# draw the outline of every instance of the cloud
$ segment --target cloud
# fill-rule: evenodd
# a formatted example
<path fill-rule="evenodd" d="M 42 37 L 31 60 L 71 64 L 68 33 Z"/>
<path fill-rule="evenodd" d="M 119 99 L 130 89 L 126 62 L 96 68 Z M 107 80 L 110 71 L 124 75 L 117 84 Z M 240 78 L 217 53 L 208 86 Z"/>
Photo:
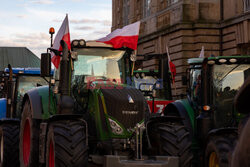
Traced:
<path fill-rule="evenodd" d="M 40 4 L 45 5 L 54 4 L 54 1 L 50 0 L 31 0 L 30 3 L 36 4 Z"/>
<path fill-rule="evenodd" d="M 111 5 L 108 3 L 96 3 L 94 0 L 93 2 L 95 3 L 90 3 L 89 5 L 96 8 L 96 7 L 100 8 L 104 8 L 112 10 L 111 7 L 112 9 L 112 5 Z"/>
<path fill-rule="evenodd" d="M 110 30 L 97 30 L 99 31 L 94 31 L 93 33 L 98 35 L 102 35 L 105 36 L 109 34 L 110 32 Z"/>
<path fill-rule="evenodd" d="M 79 30 L 94 30 L 96 28 L 93 26 L 81 26 L 79 27 L 74 27 L 74 29 Z"/>
<path fill-rule="evenodd" d="M 109 20 L 105 20 L 91 19 L 87 19 L 85 18 L 83 19 L 78 20 L 74 19 L 70 20 L 70 23 L 75 24 L 101 24 L 105 26 L 111 26 L 111 23 L 113 23 Z M 58 20 L 53 20 L 56 21 L 60 21 Z"/>
<path fill-rule="evenodd" d="M 27 11 L 30 17 L 32 17 L 32 19 L 36 20 L 40 20 L 41 22 L 41 18 L 44 22 L 47 22 L 49 20 L 57 20 L 57 22 L 61 22 L 61 24 L 65 16 L 65 14 L 60 12 L 45 10 L 39 10 L 35 9 L 37 10 L 30 8 L 26 8 Z M 59 18 L 61 19 L 58 19 Z"/>
<path fill-rule="evenodd" d="M 83 2 L 85 0 L 70 0 L 73 2 Z"/>
<path fill-rule="evenodd" d="M 93 23 L 91 24 L 96 23 L 100 23 L 100 20 L 94 19 L 85 19 L 87 18 L 79 20 L 73 19 L 69 21 L 73 24 L 85 23 L 83 24 Z"/>
<path fill-rule="evenodd" d="M 26 34 L 16 33 L 11 35 L 11 38 L 3 37 L 0 38 L 0 42 L 2 45 L 3 46 L 7 46 L 26 47 L 28 48 L 35 54 L 39 57 L 42 52 L 46 52 L 46 48 L 50 46 L 50 39 L 49 34 L 43 33 L 39 33 L 32 33 Z"/>
<path fill-rule="evenodd" d="M 15 17 L 22 18 L 26 18 L 28 16 L 26 15 L 18 15 Z"/>

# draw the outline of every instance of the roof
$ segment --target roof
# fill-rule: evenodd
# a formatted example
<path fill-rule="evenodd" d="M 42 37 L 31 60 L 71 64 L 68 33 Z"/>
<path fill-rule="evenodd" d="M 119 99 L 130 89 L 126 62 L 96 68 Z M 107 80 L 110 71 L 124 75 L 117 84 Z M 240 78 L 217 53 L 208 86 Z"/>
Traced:
<path fill-rule="evenodd" d="M 28 49 L 25 47 L 0 47 L 0 71 L 3 71 L 8 65 L 9 64 L 13 67 L 35 67 L 40 68 L 40 59 L 33 53 Z"/>
<path fill-rule="evenodd" d="M 92 46 L 97 47 L 111 47 L 112 49 L 112 45 L 101 42 L 98 42 L 91 40 L 90 41 L 86 41 L 86 46 L 90 46 L 94 47 Z"/>
<path fill-rule="evenodd" d="M 201 64 L 203 62 L 204 58 L 192 58 L 188 59 L 188 64 Z"/>
<path fill-rule="evenodd" d="M 27 74 L 36 75 L 40 75 L 40 68 L 12 68 L 13 73 L 16 74 Z M 9 72 L 9 68 L 5 68 L 5 69 L 4 71 L 8 73 Z M 51 75 L 55 74 L 54 73 L 54 69 L 51 69 Z"/>
<path fill-rule="evenodd" d="M 221 59 L 227 59 L 225 60 L 232 59 L 250 59 L 250 55 L 240 55 L 238 56 L 225 56 L 209 57 L 206 59 L 211 60 L 216 60 L 214 61 Z M 188 60 L 188 64 L 192 65 L 193 64 L 202 64 L 202 63 L 204 59 L 205 58 L 191 58 L 189 59 Z"/>

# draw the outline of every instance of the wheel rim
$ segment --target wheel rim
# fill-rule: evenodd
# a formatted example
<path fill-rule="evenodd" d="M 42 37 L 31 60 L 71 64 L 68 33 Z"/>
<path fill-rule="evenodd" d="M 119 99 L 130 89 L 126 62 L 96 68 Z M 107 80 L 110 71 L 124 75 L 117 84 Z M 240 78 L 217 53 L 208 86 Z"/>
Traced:
<path fill-rule="evenodd" d="M 54 142 L 50 141 L 49 154 L 49 167 L 54 167 L 54 148 L 53 143 Z"/>
<path fill-rule="evenodd" d="M 30 123 L 28 119 L 26 119 L 24 128 L 23 137 L 23 160 L 25 165 L 28 165 L 30 154 L 30 146 L 31 142 L 30 135 L 31 137 L 30 132 Z"/>
<path fill-rule="evenodd" d="M 209 167 L 219 167 L 219 163 L 218 158 L 215 152 L 213 152 L 210 154 L 209 161 Z"/>
<path fill-rule="evenodd" d="M 3 161 L 3 155 L 4 153 L 3 154 L 4 150 L 4 144 L 3 139 L 4 141 L 3 137 L 3 133 L 1 136 L 1 164 Z"/>

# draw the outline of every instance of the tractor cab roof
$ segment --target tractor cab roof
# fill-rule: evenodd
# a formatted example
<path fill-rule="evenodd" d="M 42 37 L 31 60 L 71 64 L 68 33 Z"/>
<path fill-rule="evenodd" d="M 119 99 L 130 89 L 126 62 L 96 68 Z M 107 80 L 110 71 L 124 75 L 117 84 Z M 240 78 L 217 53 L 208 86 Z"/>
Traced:
<path fill-rule="evenodd" d="M 93 41 L 95 40 L 85 41 L 84 39 L 80 39 L 78 40 L 73 40 L 71 43 L 71 45 L 73 49 L 76 48 L 105 48 L 115 50 L 126 50 L 129 49 L 125 47 L 119 48 L 114 48 L 112 45 L 101 42 Z"/>
<path fill-rule="evenodd" d="M 33 75 L 40 75 L 40 68 L 12 68 L 13 74 L 18 74 Z M 4 72 L 5 70 L 5 72 L 9 73 L 9 68 L 5 68 Z M 54 72 L 54 71 L 52 68 L 51 73 L 52 76 Z"/>
<path fill-rule="evenodd" d="M 113 48 L 112 45 L 106 44 L 102 42 L 90 41 L 86 41 L 86 46 L 89 47 L 106 47 Z"/>
<path fill-rule="evenodd" d="M 202 64 L 204 60 L 207 60 L 208 62 L 208 64 L 220 64 L 227 63 L 232 64 L 232 63 L 236 64 L 240 61 L 244 60 L 246 63 L 250 63 L 250 55 L 242 55 L 238 56 L 220 56 L 216 57 L 200 58 L 194 58 L 188 59 L 188 64 L 193 65 L 197 65 Z"/>

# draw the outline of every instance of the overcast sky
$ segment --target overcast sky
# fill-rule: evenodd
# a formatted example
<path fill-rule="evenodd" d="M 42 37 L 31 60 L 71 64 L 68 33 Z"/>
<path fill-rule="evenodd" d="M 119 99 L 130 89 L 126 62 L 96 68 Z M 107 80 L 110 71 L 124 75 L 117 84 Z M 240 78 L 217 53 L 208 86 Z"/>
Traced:
<path fill-rule="evenodd" d="M 112 7 L 112 0 L 0 0 L 1 3 L 0 8 L 0 46 L 24 46 L 28 48 L 39 57 L 41 52 L 46 52 L 46 48 L 50 46 L 50 36 L 48 32 L 50 27 L 54 26 L 56 34 L 64 18 L 68 14 L 71 39 L 79 39 L 94 40 L 106 36 L 111 31 Z"/>

